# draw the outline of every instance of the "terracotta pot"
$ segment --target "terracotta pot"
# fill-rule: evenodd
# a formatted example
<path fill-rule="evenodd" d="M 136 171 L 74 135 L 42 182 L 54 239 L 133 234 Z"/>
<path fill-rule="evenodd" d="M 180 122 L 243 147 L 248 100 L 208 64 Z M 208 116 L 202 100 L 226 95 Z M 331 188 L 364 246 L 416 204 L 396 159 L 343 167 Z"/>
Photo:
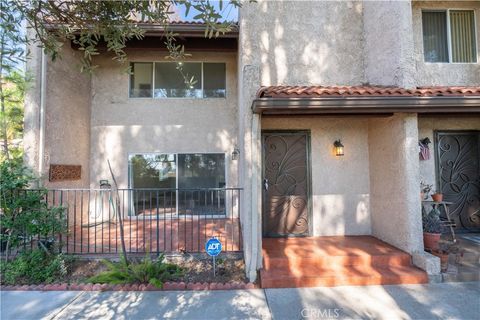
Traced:
<path fill-rule="evenodd" d="M 439 233 L 430 233 L 424 232 L 423 234 L 424 244 L 424 248 L 431 251 L 438 251 L 439 247 L 439 242 L 441 234 Z"/>
<path fill-rule="evenodd" d="M 439 193 L 434 193 L 436 194 L 432 194 L 431 196 L 433 200 L 433 201 L 438 202 L 442 202 L 443 200 L 443 194 Z"/>
<path fill-rule="evenodd" d="M 432 254 L 440 258 L 441 266 L 441 271 L 443 272 L 447 271 L 448 267 L 448 263 L 449 257 L 448 253 L 443 252 L 439 252 L 433 251 Z"/>

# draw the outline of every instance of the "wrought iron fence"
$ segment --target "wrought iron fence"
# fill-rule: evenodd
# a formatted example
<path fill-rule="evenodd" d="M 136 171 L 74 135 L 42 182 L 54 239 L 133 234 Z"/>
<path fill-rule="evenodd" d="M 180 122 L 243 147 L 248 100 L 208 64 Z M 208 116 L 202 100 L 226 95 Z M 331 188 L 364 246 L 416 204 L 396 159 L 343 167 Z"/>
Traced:
<path fill-rule="evenodd" d="M 223 251 L 232 252 L 241 251 L 242 239 L 239 219 L 242 188 L 203 188 L 201 189 L 119 189 L 117 193 L 109 189 L 52 189 L 47 191 L 46 200 L 50 206 L 60 206 L 64 208 L 63 214 L 65 219 L 67 233 L 54 235 L 56 242 L 60 243 L 59 250 L 71 254 L 104 254 L 121 252 L 120 226 L 117 214 L 121 215 L 123 222 L 125 244 L 127 253 L 140 253 L 144 252 L 159 253 L 188 252 L 195 253 L 204 252 L 205 242 L 212 236 L 218 237 L 223 243 Z M 27 245 L 34 246 L 34 239 L 29 239 Z M 36 192 L 34 189 L 27 192 Z"/>

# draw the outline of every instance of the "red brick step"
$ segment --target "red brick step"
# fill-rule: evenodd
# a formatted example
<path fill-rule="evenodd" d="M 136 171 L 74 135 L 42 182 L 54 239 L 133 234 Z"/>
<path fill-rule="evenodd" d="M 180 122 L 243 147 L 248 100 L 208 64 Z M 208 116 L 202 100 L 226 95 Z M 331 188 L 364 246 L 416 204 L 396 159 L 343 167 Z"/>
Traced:
<path fill-rule="evenodd" d="M 327 286 L 348 285 L 406 284 L 427 283 L 429 278 L 425 272 L 411 265 L 411 257 L 406 253 L 371 236 L 345 236 L 341 237 L 316 237 L 294 238 L 271 238 L 263 239 L 263 255 L 264 268 L 260 273 L 261 286 L 265 288 Z"/>

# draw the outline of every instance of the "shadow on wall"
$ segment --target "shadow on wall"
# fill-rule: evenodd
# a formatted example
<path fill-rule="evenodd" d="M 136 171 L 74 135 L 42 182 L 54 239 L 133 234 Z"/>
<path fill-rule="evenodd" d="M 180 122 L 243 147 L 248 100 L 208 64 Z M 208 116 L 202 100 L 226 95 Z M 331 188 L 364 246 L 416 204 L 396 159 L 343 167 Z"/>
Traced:
<path fill-rule="evenodd" d="M 371 217 L 369 211 L 369 194 L 331 194 L 329 195 L 313 195 L 313 210 L 314 236 L 349 235 L 371 235 Z"/>
<path fill-rule="evenodd" d="M 127 186 L 128 178 L 121 168 L 126 167 L 122 162 L 128 162 L 127 154 L 124 148 L 124 133 L 126 128 L 123 126 L 116 126 L 114 127 L 92 127 L 92 131 L 91 135 L 92 139 L 91 160 L 91 173 L 90 188 L 99 188 L 99 181 L 102 179 L 107 179 L 113 184 L 107 161 L 108 159 L 111 164 L 113 172 L 117 181 L 119 187 Z M 134 136 L 133 132 L 129 133 Z"/>
<path fill-rule="evenodd" d="M 243 10 L 246 16 L 256 16 L 250 19 L 260 22 L 251 27 L 247 24 L 240 26 L 246 30 L 253 29 L 245 32 L 244 50 L 249 64 L 255 59 L 260 59 L 255 63 L 261 66 L 261 85 L 294 85 L 307 84 L 338 85 L 359 84 L 364 82 L 362 37 L 363 32 L 362 17 L 362 4 L 353 2 L 340 3 L 336 2 L 290 1 L 280 3 L 273 1 L 262 1 L 255 4 L 251 4 Z M 249 41 L 249 37 L 258 37 L 258 40 Z M 297 44 L 306 44 L 301 47 Z"/>

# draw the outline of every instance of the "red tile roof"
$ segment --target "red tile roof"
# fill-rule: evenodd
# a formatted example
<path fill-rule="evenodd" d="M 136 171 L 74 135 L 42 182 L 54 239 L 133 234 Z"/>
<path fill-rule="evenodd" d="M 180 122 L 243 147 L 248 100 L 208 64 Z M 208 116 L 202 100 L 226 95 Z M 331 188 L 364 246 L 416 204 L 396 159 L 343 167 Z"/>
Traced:
<path fill-rule="evenodd" d="M 480 96 L 480 87 L 464 87 L 460 86 L 452 87 L 441 86 L 435 87 L 419 87 L 412 89 L 408 89 L 397 87 L 367 86 L 268 86 L 260 88 L 257 94 L 257 98 L 314 98 L 337 97 L 363 96 L 372 97 L 427 97 L 450 96 Z"/>

